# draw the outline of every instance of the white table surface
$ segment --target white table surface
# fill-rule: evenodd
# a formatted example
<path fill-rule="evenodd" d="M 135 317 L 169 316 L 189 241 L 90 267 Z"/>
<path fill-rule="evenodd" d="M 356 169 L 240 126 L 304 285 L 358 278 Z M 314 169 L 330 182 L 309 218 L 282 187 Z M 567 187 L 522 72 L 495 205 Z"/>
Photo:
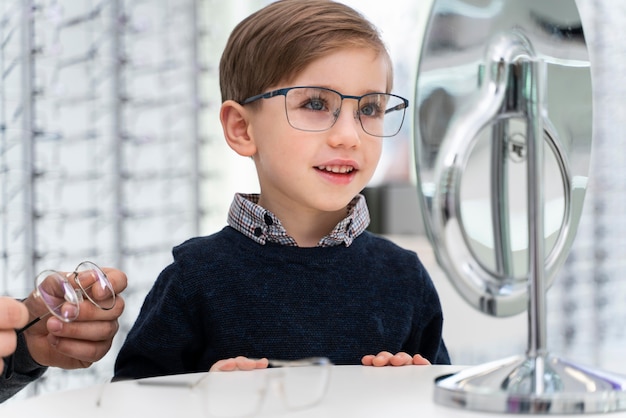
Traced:
<path fill-rule="evenodd" d="M 278 394 L 269 391 L 261 416 L 368 418 L 436 417 L 449 418 L 498 417 L 513 416 L 481 412 L 463 411 L 433 403 L 434 378 L 461 370 L 461 366 L 413 366 L 376 368 L 360 366 L 333 366 L 328 391 L 322 402 L 310 409 L 292 412 L 277 407 L 280 403 Z M 205 417 L 198 393 L 186 387 L 176 387 L 147 384 L 155 379 L 109 383 L 81 389 L 47 394 L 0 405 L 0 417 L 26 417 L 67 418 L 126 417 L 151 418 L 166 417 L 170 418 Z M 164 377 L 169 382 L 185 382 L 196 381 L 201 374 Z M 626 418 L 626 411 L 607 414 L 585 414 L 584 417 L 598 416 Z"/>

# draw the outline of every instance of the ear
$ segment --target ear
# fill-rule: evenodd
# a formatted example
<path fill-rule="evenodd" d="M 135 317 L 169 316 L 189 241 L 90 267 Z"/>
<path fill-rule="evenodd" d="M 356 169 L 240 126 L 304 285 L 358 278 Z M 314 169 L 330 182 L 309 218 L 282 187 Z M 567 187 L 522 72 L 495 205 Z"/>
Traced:
<path fill-rule="evenodd" d="M 248 157 L 253 156 L 256 152 L 256 146 L 253 139 L 249 133 L 249 113 L 243 106 L 232 100 L 227 100 L 222 105 L 220 111 L 220 119 L 226 141 L 231 148 L 240 155 Z"/>

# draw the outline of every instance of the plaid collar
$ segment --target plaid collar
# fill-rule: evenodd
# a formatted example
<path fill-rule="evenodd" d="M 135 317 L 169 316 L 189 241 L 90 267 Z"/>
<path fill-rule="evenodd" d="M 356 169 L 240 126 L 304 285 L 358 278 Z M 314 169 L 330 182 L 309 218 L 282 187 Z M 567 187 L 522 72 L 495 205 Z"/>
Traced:
<path fill-rule="evenodd" d="M 228 225 L 232 227 L 256 242 L 263 245 L 267 242 L 273 242 L 288 246 L 297 246 L 296 242 L 286 231 L 277 217 L 271 212 L 258 205 L 259 194 L 246 194 L 236 193 L 228 213 Z M 317 247 L 329 247 L 343 244 L 347 246 L 351 245 L 352 241 L 366 229 L 370 221 L 369 213 L 364 196 L 359 194 L 347 205 L 347 216 L 335 226 L 331 232 L 320 240 Z"/>

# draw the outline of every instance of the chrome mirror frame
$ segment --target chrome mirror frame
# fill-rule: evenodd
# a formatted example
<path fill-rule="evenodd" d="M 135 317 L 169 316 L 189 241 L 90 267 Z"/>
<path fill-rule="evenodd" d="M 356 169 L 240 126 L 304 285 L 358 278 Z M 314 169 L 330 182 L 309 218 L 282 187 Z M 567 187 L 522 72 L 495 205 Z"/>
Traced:
<path fill-rule="evenodd" d="M 559 224 L 548 225 L 546 241 L 550 243 L 546 259 L 546 278 L 548 287 L 567 257 L 580 219 L 586 187 L 592 136 L 591 82 L 588 56 L 578 15 L 570 10 L 566 15 L 575 14 L 576 20 L 560 33 L 555 29 L 550 33 L 537 27 L 540 13 L 534 9 L 540 2 L 436 0 L 434 4 L 420 59 L 415 102 L 415 154 L 418 184 L 426 232 L 433 244 L 438 261 L 462 296 L 474 307 L 487 314 L 499 317 L 516 315 L 528 307 L 527 270 L 516 268 L 515 259 L 527 260 L 528 236 L 516 236 L 515 232 L 526 233 L 527 208 L 513 208 L 512 193 L 526 191 L 526 185 L 511 176 L 514 164 L 525 166 L 529 161 L 514 162 L 515 155 L 527 161 L 529 133 L 545 139 L 545 154 L 553 160 L 560 178 L 552 181 L 552 188 L 561 188 L 552 200 L 561 200 Z M 488 237 L 491 263 L 476 254 L 483 237 L 477 238 L 468 233 L 472 222 L 462 215 L 468 211 L 461 187 L 467 174 L 470 154 L 480 147 L 488 148 L 486 162 L 490 164 L 489 195 L 482 199 L 482 214 L 493 214 L 483 230 L 491 230 Z M 515 119 L 535 122 L 533 126 L 512 127 L 506 122 Z M 577 88 L 567 90 L 562 85 L 568 78 L 575 81 Z M 517 252 L 512 247 L 514 241 L 527 243 Z M 481 138 L 487 132 L 488 137 L 505 136 L 502 141 Z M 546 79 L 560 88 L 540 84 Z M 523 218 L 525 223 L 516 225 L 514 219 Z M 565 9 L 571 9 L 574 2 L 568 0 Z M 465 31 L 454 31 L 455 26 L 465 27 Z M 468 41 L 467 31 L 475 38 Z M 531 112 L 542 113 L 529 118 Z"/>
<path fill-rule="evenodd" d="M 574 0 L 434 0 L 421 52 L 416 87 L 414 145 L 418 187 L 425 227 L 439 264 L 468 303 L 489 316 L 508 316 L 529 311 L 528 349 L 526 354 L 467 369 L 461 373 L 437 379 L 434 398 L 438 403 L 464 409 L 506 413 L 592 413 L 626 410 L 626 378 L 581 366 L 551 354 L 546 347 L 546 291 L 568 255 L 579 223 L 587 182 L 592 131 L 592 103 L 590 65 L 580 17 Z M 486 193 L 475 193 L 475 174 L 485 172 Z M 480 211 L 468 211 L 468 196 L 474 195 L 482 206 Z M 475 231 L 487 230 L 488 241 Z"/>

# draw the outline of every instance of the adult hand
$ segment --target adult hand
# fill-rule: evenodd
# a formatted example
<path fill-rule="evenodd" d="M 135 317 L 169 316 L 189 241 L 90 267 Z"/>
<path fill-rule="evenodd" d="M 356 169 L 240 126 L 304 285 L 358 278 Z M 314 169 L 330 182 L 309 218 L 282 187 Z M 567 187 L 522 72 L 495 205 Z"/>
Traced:
<path fill-rule="evenodd" d="M 239 356 L 235 358 L 224 359 L 217 361 L 210 369 L 210 371 L 223 371 L 246 370 L 262 369 L 267 368 L 269 363 L 266 358 L 258 359 L 251 359 L 243 356 Z"/>
<path fill-rule="evenodd" d="M 127 279 L 126 274 L 116 269 L 103 268 L 117 296 L 115 306 L 109 310 L 100 309 L 87 300 L 81 301 L 79 316 L 72 322 L 66 323 L 51 315 L 26 330 L 24 334 L 30 354 L 35 361 L 41 365 L 58 367 L 66 369 L 85 368 L 104 357 L 111 347 L 113 339 L 119 328 L 118 319 L 124 309 L 124 299 L 118 295 L 127 287 Z M 33 319 L 42 311 L 41 302 L 31 293 L 24 303 L 28 308 Z"/>
<path fill-rule="evenodd" d="M 392 366 L 417 365 L 430 365 L 431 363 L 425 358 L 418 354 L 412 356 L 404 352 L 400 352 L 396 354 L 392 354 L 386 351 L 382 351 L 376 355 L 367 355 L 362 358 L 362 364 L 366 366 L 371 366 L 378 367 L 391 365 Z"/>
<path fill-rule="evenodd" d="M 4 369 L 4 362 L 2 357 L 9 356 L 15 351 L 17 342 L 17 336 L 15 330 L 26 325 L 29 317 L 29 313 L 25 305 L 19 301 L 9 297 L 0 297 L 0 375 Z"/>

